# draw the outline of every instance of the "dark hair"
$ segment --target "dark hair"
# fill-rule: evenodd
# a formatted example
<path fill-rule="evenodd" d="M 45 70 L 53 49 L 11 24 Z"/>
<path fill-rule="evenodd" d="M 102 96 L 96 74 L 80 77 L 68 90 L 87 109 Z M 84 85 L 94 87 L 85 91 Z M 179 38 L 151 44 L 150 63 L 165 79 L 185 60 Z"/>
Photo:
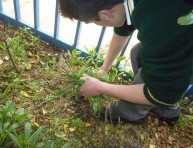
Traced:
<path fill-rule="evenodd" d="M 63 16 L 69 18 L 73 20 L 74 19 L 82 21 L 99 20 L 98 13 L 101 10 L 106 9 L 110 9 L 114 6 L 120 3 L 122 3 L 125 1 L 123 0 L 59 0 L 60 5 L 60 9 Z"/>

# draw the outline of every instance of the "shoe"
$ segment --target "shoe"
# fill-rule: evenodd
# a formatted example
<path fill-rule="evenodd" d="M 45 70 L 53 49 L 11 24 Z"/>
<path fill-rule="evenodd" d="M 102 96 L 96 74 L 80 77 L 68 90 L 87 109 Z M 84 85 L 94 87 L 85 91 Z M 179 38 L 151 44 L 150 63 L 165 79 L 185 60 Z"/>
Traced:
<path fill-rule="evenodd" d="M 180 116 L 180 115 L 177 116 L 172 118 L 168 118 L 159 116 L 157 113 L 152 110 L 150 110 L 150 113 L 152 113 L 157 117 L 158 117 L 160 121 L 166 122 L 169 126 L 173 126 L 178 120 Z"/>
<path fill-rule="evenodd" d="M 100 119 L 103 121 L 110 123 L 114 125 L 121 124 L 126 124 L 128 123 L 137 125 L 142 124 L 146 122 L 148 118 L 148 114 L 145 118 L 140 119 L 136 121 L 131 121 L 122 117 L 118 114 L 118 110 L 116 105 L 114 104 L 109 104 L 111 105 L 107 108 L 102 108 L 100 112 Z"/>
<path fill-rule="evenodd" d="M 178 120 L 180 116 L 179 116 L 172 118 L 168 118 L 158 117 L 160 120 L 166 122 L 169 126 L 173 126 Z"/>

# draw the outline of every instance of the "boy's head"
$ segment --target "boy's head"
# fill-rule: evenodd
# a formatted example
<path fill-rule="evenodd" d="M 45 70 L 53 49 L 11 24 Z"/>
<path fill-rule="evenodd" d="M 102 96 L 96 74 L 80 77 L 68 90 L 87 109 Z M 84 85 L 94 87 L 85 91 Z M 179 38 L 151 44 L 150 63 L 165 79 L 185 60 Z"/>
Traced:
<path fill-rule="evenodd" d="M 125 21 L 125 13 L 123 5 L 124 0 L 59 0 L 61 12 L 63 16 L 69 18 L 73 20 L 74 19 L 88 23 L 92 22 L 103 26 L 119 26 L 124 23 L 123 20 L 124 19 Z M 115 19 L 114 22 L 110 22 L 113 21 L 112 18 Z M 111 18 L 111 20 L 109 19 L 107 18 Z"/>

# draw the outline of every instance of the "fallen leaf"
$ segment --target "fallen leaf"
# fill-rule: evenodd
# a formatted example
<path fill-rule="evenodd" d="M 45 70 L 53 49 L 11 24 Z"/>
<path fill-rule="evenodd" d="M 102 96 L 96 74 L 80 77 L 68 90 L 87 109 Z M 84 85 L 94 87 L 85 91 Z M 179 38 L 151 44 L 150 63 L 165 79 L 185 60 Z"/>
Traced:
<path fill-rule="evenodd" d="M 123 130 L 116 130 L 116 133 L 119 134 L 123 133 Z"/>
<path fill-rule="evenodd" d="M 29 98 L 30 97 L 27 92 L 23 91 L 21 91 L 20 94 L 21 96 Z"/>
<path fill-rule="evenodd" d="M 155 148 L 155 145 L 154 144 L 150 144 L 150 148 Z"/>
<path fill-rule="evenodd" d="M 29 51 L 28 50 L 27 54 L 29 57 L 33 57 L 34 55 Z"/>
<path fill-rule="evenodd" d="M 32 123 L 35 122 L 36 118 L 36 116 L 34 115 L 31 120 Z"/>
<path fill-rule="evenodd" d="M 169 139 L 168 137 L 169 141 L 174 141 L 175 139 L 171 136 L 169 134 Z"/>
<path fill-rule="evenodd" d="M 144 135 L 142 134 L 140 134 L 141 139 L 144 140 Z"/>
<path fill-rule="evenodd" d="M 3 93 L 4 94 L 8 94 L 10 91 L 11 90 L 11 86 L 9 84 Z"/>
<path fill-rule="evenodd" d="M 66 110 L 68 105 L 66 102 L 64 105 L 64 110 Z"/>
<path fill-rule="evenodd" d="M 35 55 L 35 56 L 38 60 L 40 58 L 39 55 Z"/>
<path fill-rule="evenodd" d="M 5 61 L 8 61 L 10 59 L 8 58 L 10 57 L 6 56 L 4 57 Z"/>
<path fill-rule="evenodd" d="M 34 115 L 31 120 L 31 124 L 32 122 L 34 126 L 39 127 L 39 125 L 36 121 L 36 116 Z"/>
<path fill-rule="evenodd" d="M 70 142 L 71 140 L 68 138 L 64 137 L 64 141 L 66 141 Z"/>
<path fill-rule="evenodd" d="M 32 106 L 31 105 L 31 103 L 29 102 L 25 102 L 24 104 L 23 102 L 23 106 L 24 108 Z"/>
<path fill-rule="evenodd" d="M 84 126 L 86 127 L 90 127 L 91 125 L 91 123 L 85 122 Z"/>
<path fill-rule="evenodd" d="M 39 124 L 36 122 L 32 123 L 35 125 L 33 126 L 39 127 Z"/>
<path fill-rule="evenodd" d="M 64 57 L 67 58 L 71 57 L 70 56 L 69 53 L 64 53 Z"/>
<path fill-rule="evenodd" d="M 15 96 L 13 97 L 16 103 L 20 103 L 21 101 L 22 100 L 18 97 Z"/>
<path fill-rule="evenodd" d="M 64 133 L 68 133 L 68 129 L 69 125 L 68 124 L 64 124 L 63 128 L 64 126 Z"/>
<path fill-rule="evenodd" d="M 25 66 L 26 70 L 31 70 L 32 65 L 30 64 L 32 63 L 30 63 L 26 64 L 26 68 Z"/>
<path fill-rule="evenodd" d="M 0 59 L 0 65 L 4 64 L 3 63 L 3 60 Z"/>
<path fill-rule="evenodd" d="M 155 133 L 155 137 L 158 139 L 159 138 L 157 133 Z"/>
<path fill-rule="evenodd" d="M 21 75 L 24 77 L 22 78 L 30 79 L 31 77 L 31 75 L 26 73 Z"/>
<path fill-rule="evenodd" d="M 50 122 L 51 118 L 44 116 L 43 117 L 44 124 L 48 124 Z"/>
<path fill-rule="evenodd" d="M 75 128 L 69 128 L 69 131 L 72 132 L 76 130 Z"/>
<path fill-rule="evenodd" d="M 29 63 L 34 64 L 36 64 L 40 62 L 38 60 L 34 60 Z"/>
<path fill-rule="evenodd" d="M 47 110 L 46 112 L 44 108 L 42 108 L 42 113 L 44 116 L 47 112 Z"/>

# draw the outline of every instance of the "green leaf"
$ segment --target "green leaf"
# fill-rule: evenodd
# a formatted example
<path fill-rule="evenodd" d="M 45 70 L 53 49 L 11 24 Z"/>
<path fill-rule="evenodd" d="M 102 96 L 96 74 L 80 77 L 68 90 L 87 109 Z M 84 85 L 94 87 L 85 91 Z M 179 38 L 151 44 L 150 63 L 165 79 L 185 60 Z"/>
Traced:
<path fill-rule="evenodd" d="M 15 123 L 9 127 L 6 132 L 8 134 L 12 132 L 18 127 L 20 126 L 16 123 Z"/>
<path fill-rule="evenodd" d="M 85 77 L 81 77 L 79 80 L 82 82 L 83 82 L 87 79 Z"/>
<path fill-rule="evenodd" d="M 31 131 L 31 123 L 27 122 L 25 125 L 25 139 L 28 139 L 30 137 Z"/>
<path fill-rule="evenodd" d="M 19 127 L 19 124 L 15 123 L 13 125 L 12 123 L 12 127 L 11 125 L 12 129 L 17 129 L 15 128 Z"/>
<path fill-rule="evenodd" d="M 55 133 L 55 136 L 59 138 L 63 138 L 67 136 L 65 135 L 67 134 Z"/>
<path fill-rule="evenodd" d="M 16 145 L 20 148 L 22 148 L 22 146 L 21 146 L 19 141 L 16 136 L 11 133 L 9 133 L 9 136 Z"/>
<path fill-rule="evenodd" d="M 5 49 L 6 49 L 5 43 L 4 42 L 0 42 L 0 48 Z"/>
<path fill-rule="evenodd" d="M 54 148 L 52 141 L 51 143 L 46 137 L 43 141 L 43 144 L 45 148 Z"/>
<path fill-rule="evenodd" d="M 34 143 L 35 143 L 38 138 L 40 135 L 42 131 L 42 128 L 40 128 L 28 139 L 27 144 Z"/>
<path fill-rule="evenodd" d="M 77 50 L 75 48 L 72 52 L 72 56 L 77 56 Z"/>
<path fill-rule="evenodd" d="M 94 77 L 95 75 L 94 71 L 92 70 L 88 70 L 87 73 L 88 75 Z"/>
<path fill-rule="evenodd" d="M 129 71 L 129 75 L 133 78 L 134 78 L 134 73 L 131 71 Z"/>
<path fill-rule="evenodd" d="M 75 57 L 81 54 L 81 51 L 79 51 L 76 49 L 75 48 L 72 52 L 72 56 Z"/>
<path fill-rule="evenodd" d="M 5 130 L 9 128 L 10 122 L 5 122 L 3 128 Z"/>
<path fill-rule="evenodd" d="M 20 115 L 24 113 L 24 108 L 19 108 L 21 109 L 17 109 L 15 113 L 18 115 Z"/>
<path fill-rule="evenodd" d="M 73 143 L 66 143 L 60 148 L 71 148 L 72 144 Z"/>
<path fill-rule="evenodd" d="M 0 121 L 0 133 L 1 133 L 3 129 L 3 125 Z"/>
<path fill-rule="evenodd" d="M 104 75 L 103 77 L 102 75 L 102 80 L 106 82 L 110 82 L 110 76 L 108 75 Z"/>
<path fill-rule="evenodd" d="M 56 97 L 58 97 L 64 94 L 65 91 L 63 90 L 57 90 L 53 95 Z"/>
<path fill-rule="evenodd" d="M 120 56 L 117 58 L 117 62 L 120 62 L 126 59 L 126 57 L 124 56 Z"/>

